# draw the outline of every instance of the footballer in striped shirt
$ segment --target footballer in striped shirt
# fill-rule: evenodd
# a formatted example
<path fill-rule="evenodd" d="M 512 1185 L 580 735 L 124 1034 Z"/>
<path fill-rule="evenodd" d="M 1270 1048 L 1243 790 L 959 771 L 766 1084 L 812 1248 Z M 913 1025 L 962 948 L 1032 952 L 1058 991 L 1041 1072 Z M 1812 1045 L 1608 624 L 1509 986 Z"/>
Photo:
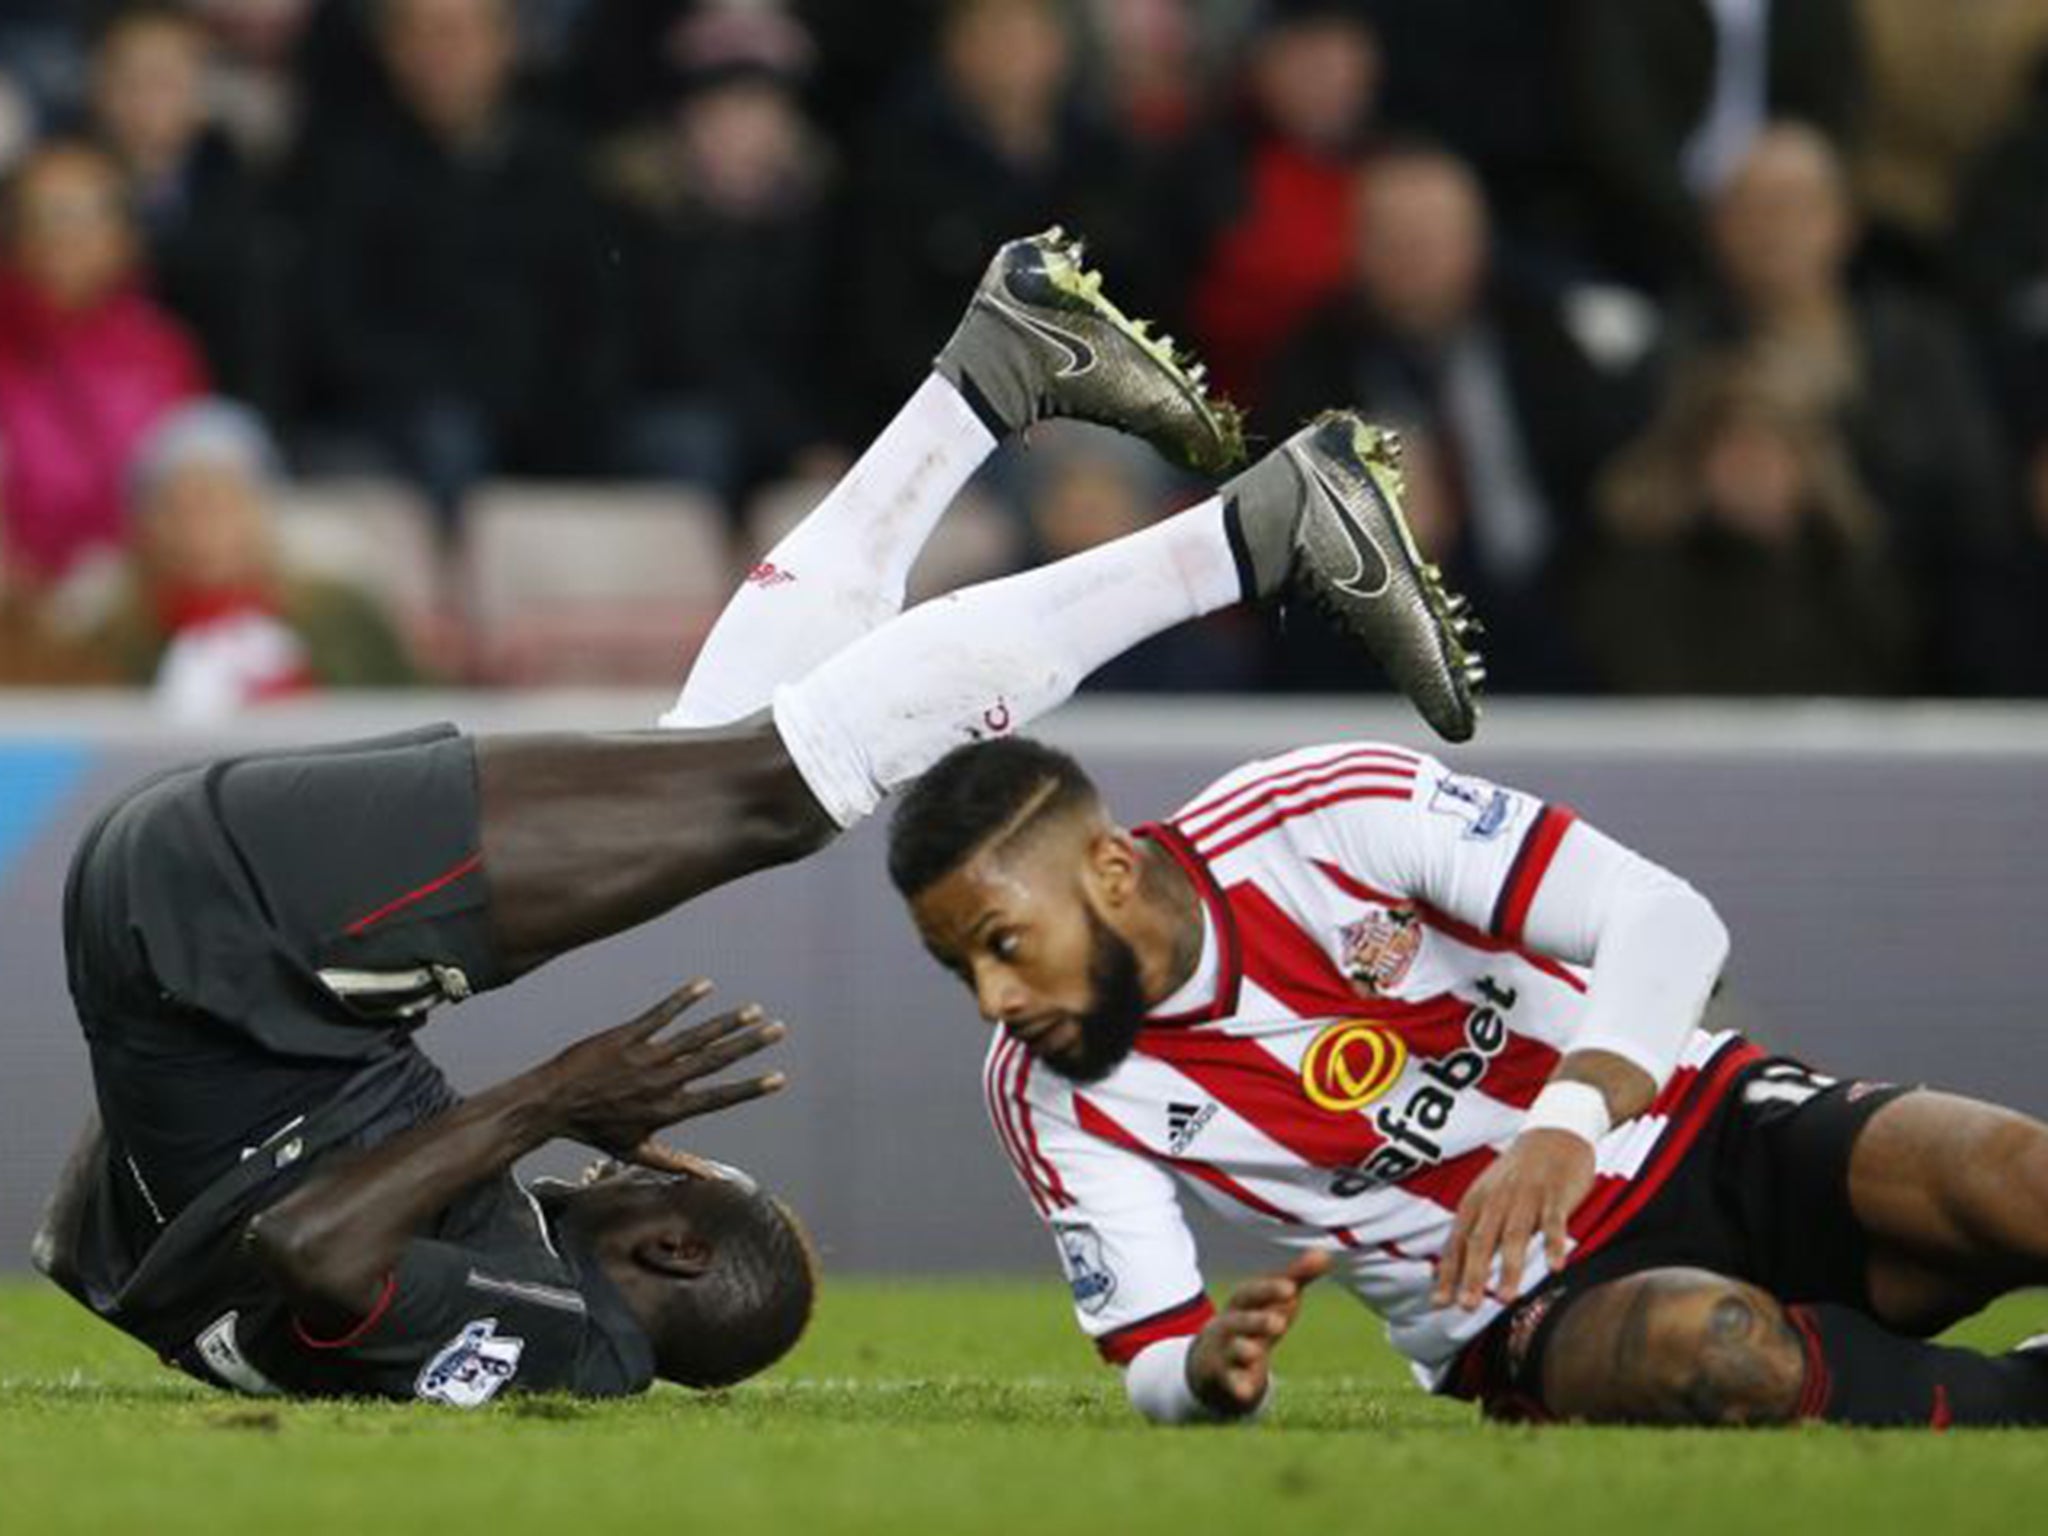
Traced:
<path fill-rule="evenodd" d="M 983 1079 L 995 1136 L 1055 1241 L 1080 1324 L 1146 1416 L 1165 1422 L 1250 1416 L 1267 1401 L 1271 1357 L 1310 1282 L 1327 1274 L 1377 1313 L 1422 1384 L 1504 1416 L 1664 1422 L 2014 1423 L 2048 1421 L 2048 1364 L 2025 1347 L 1994 1357 L 1922 1342 L 2002 1289 L 2048 1278 L 2048 1127 L 1984 1104 L 1885 1084 L 1834 1080 L 1704 1021 L 1729 945 L 1713 906 L 1687 883 L 1558 806 L 1388 743 L 1333 743 L 1250 764 L 1221 778 L 1164 821 L 1123 829 L 1071 757 L 1014 737 L 958 749 L 909 791 L 891 829 L 890 870 L 932 955 L 966 982 L 993 1031 Z M 1283 1258 L 1217 1310 L 1184 1212 L 1192 1200 L 1270 1239 Z M 2018 1177 L 1986 1181 L 1969 1149 L 1997 1153 Z"/>

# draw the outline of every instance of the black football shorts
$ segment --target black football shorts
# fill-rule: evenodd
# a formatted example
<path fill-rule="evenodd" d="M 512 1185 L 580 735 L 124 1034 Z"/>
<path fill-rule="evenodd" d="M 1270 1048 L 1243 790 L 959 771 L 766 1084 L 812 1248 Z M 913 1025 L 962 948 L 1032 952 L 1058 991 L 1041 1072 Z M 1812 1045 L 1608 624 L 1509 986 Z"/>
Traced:
<path fill-rule="evenodd" d="M 69 985 L 91 1052 L 103 1123 L 116 1154 L 133 1160 L 139 1186 L 165 1219 L 251 1147 L 326 1099 L 370 1060 L 402 1048 L 432 1007 L 506 980 L 489 935 L 472 740 L 446 726 L 323 749 L 257 754 L 172 770 L 137 786 L 100 816 L 75 853 L 64 900 Z"/>
<path fill-rule="evenodd" d="M 1869 1242 L 1850 1205 L 1848 1178 L 1852 1147 L 1873 1113 L 1911 1088 L 1892 1084 L 1832 1079 L 1789 1057 L 1770 1057 L 1741 1069 L 1696 1142 L 1657 1192 L 1611 1243 L 1567 1267 L 1515 1303 L 1460 1355 L 1443 1390 L 1479 1401 L 1492 1418 L 1542 1419 L 1542 1357 L 1556 1327 L 1578 1296 L 1604 1282 L 1658 1268 L 1696 1268 L 1748 1282 L 1789 1303 L 1835 1303 L 1868 1310 Z"/>

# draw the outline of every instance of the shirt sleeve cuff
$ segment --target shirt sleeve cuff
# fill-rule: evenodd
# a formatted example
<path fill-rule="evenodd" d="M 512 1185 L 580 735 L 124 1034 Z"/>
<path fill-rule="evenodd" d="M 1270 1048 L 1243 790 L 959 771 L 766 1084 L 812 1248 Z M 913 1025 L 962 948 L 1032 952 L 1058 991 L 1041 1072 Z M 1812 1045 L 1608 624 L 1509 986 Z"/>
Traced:
<path fill-rule="evenodd" d="M 1152 1343 L 1132 1358 L 1125 1372 L 1125 1389 L 1131 1405 L 1153 1423 L 1174 1424 L 1209 1422 L 1231 1422 L 1262 1417 L 1272 1396 L 1270 1385 L 1258 1404 L 1246 1415 L 1225 1415 L 1199 1400 L 1187 1382 L 1187 1359 L 1196 1339 L 1185 1336 Z"/>

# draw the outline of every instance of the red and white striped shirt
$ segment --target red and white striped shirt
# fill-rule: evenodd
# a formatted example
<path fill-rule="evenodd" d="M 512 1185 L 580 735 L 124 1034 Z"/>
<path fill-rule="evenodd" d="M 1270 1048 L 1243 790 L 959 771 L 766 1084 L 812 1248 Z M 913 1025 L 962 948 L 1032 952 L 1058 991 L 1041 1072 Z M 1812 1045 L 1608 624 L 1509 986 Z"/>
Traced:
<path fill-rule="evenodd" d="M 1464 1192 L 1505 1147 L 1562 1055 L 1583 1042 L 1606 902 L 1632 878 L 1648 877 L 1705 906 L 1684 884 L 1554 807 L 1393 746 L 1359 744 L 1313 748 L 1244 767 L 1207 788 L 1166 823 L 1142 828 L 1188 874 L 1205 903 L 1205 953 L 1192 981 L 1151 1015 L 1132 1055 L 1100 1084 L 1070 1085 L 998 1030 L 984 1072 L 996 1134 L 1057 1241 L 1080 1323 L 1108 1360 L 1125 1365 L 1150 1344 L 1194 1334 L 1213 1313 L 1181 1202 L 1190 1195 L 1289 1249 L 1332 1249 L 1340 1280 L 1379 1314 L 1425 1384 L 1436 1385 L 1456 1353 L 1500 1312 L 1497 1298 L 1470 1312 L 1431 1305 L 1434 1263 Z M 1698 985 L 1675 1001 L 1677 1054 L 1652 1068 L 1663 1084 L 1650 1110 L 1613 1128 L 1597 1145 L 1597 1185 L 1570 1221 L 1578 1256 L 1607 1243 L 1668 1174 L 1753 1046 L 1696 1026 L 1721 953 L 1697 956 Z M 1533 1250 L 1527 1286 L 1547 1272 Z"/>

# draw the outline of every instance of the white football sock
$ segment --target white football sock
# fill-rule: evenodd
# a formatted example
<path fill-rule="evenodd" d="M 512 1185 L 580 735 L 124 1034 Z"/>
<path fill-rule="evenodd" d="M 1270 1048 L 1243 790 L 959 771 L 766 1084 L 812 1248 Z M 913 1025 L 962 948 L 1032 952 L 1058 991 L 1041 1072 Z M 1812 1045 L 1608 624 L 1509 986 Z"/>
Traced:
<path fill-rule="evenodd" d="M 884 795 L 919 775 L 954 746 L 1011 732 L 1066 700 L 1089 672 L 1165 628 L 1238 602 L 1243 594 L 1220 499 L 1213 499 L 1133 535 L 1039 569 L 961 590 L 923 604 L 828 659 L 802 680 L 775 690 L 776 727 L 809 788 L 842 828 L 852 825 L 874 809 Z"/>
<path fill-rule="evenodd" d="M 823 502 L 774 547 L 728 603 L 703 646 L 676 703 L 658 722 L 666 728 L 704 728 L 730 723 L 766 707 L 778 685 L 801 678 L 828 657 L 901 612 L 910 571 L 930 534 L 959 491 L 995 448 L 996 440 L 949 382 L 935 374 L 926 380 Z"/>

